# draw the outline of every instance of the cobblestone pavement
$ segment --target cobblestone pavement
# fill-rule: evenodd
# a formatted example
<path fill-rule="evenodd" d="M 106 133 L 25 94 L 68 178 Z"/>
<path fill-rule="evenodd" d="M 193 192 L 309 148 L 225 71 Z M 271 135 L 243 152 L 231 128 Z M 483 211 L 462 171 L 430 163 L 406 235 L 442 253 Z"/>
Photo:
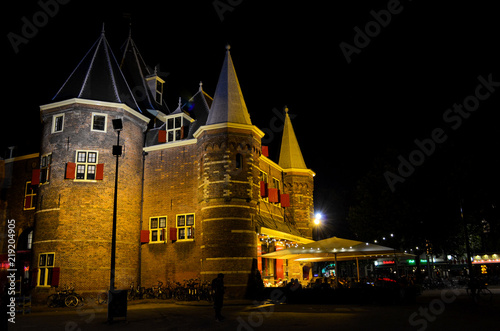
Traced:
<path fill-rule="evenodd" d="M 112 325 L 106 322 L 107 310 L 106 306 L 88 305 L 75 309 L 61 308 L 56 310 L 40 306 L 35 306 L 32 313 L 24 315 L 16 314 L 16 324 L 9 324 L 9 330 L 62 330 L 67 331 L 90 330 L 138 330 L 142 331 L 163 330 L 309 330 L 313 328 L 335 330 L 456 330 L 499 330 L 500 290 L 495 288 L 492 302 L 473 303 L 463 290 L 438 290 L 428 291 L 417 298 L 416 304 L 404 305 L 317 305 L 312 304 L 276 305 L 268 303 L 245 301 L 227 301 L 222 311 L 226 318 L 223 322 L 215 322 L 213 306 L 203 302 L 176 303 L 172 301 L 143 300 L 129 303 L 126 319 L 117 319 Z"/>

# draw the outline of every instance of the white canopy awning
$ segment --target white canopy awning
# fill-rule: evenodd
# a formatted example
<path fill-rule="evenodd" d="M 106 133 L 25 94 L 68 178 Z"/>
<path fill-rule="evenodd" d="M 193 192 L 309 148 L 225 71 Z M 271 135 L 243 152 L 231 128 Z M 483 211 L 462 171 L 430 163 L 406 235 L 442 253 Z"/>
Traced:
<path fill-rule="evenodd" d="M 353 260 L 359 258 L 367 259 L 370 258 L 379 258 L 385 256 L 412 257 L 415 255 L 400 252 L 392 248 L 364 242 L 334 237 L 322 240 L 309 243 L 296 247 L 286 249 L 262 255 L 262 258 L 283 259 L 289 259 L 299 261 L 307 261 L 312 262 L 338 260 Z"/>

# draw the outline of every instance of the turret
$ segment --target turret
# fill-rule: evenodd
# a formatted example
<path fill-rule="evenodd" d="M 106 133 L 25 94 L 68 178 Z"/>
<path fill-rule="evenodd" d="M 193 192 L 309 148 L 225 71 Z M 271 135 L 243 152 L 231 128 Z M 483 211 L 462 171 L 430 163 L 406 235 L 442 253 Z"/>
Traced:
<path fill-rule="evenodd" d="M 257 238 L 253 222 L 255 205 L 258 198 L 258 161 L 260 154 L 260 141 L 264 133 L 252 124 L 235 71 L 228 47 L 214 97 L 205 126 L 200 127 L 193 135 L 198 141 L 200 159 L 200 183 L 198 196 L 203 216 L 203 243 L 201 277 L 207 280 L 214 279 L 220 271 L 224 274 L 228 297 L 242 297 L 246 292 L 249 279 L 256 264 L 256 242 Z"/>
<path fill-rule="evenodd" d="M 279 161 L 279 165 L 283 168 L 284 192 L 290 195 L 291 208 L 286 209 L 287 215 L 296 225 L 296 227 L 306 238 L 312 238 L 313 218 L 313 212 L 314 208 L 313 201 L 313 196 L 314 182 L 313 178 L 315 174 L 312 170 L 308 169 L 304 161 L 301 150 L 288 113 L 288 108 L 285 108 L 285 120 L 281 145 Z"/>
<path fill-rule="evenodd" d="M 111 123 L 115 118 L 123 121 L 120 142 L 124 149 L 119 168 L 116 264 L 116 288 L 127 288 L 131 282 L 137 282 L 139 265 L 140 211 L 143 134 L 149 121 L 142 113 L 112 53 L 103 31 L 101 35 L 58 92 L 51 103 L 40 107 L 43 126 L 41 145 L 41 165 L 38 206 L 35 222 L 35 236 L 33 240 L 36 294 L 39 299 L 52 292 L 43 290 L 54 286 L 72 283 L 79 292 L 86 291 L 96 292 L 106 290 L 109 284 L 110 270 L 113 202 L 115 171 L 115 158 L 112 154 L 112 148 L 116 143 L 117 135 Z"/>

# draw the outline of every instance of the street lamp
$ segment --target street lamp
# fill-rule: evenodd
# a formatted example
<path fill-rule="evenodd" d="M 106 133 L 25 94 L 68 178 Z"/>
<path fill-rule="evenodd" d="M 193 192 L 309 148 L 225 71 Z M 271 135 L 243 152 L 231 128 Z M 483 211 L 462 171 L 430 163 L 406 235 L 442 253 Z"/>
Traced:
<path fill-rule="evenodd" d="M 117 206 L 118 173 L 119 158 L 122 154 L 122 146 L 119 145 L 120 141 L 120 133 L 123 127 L 122 119 L 113 119 L 112 122 L 113 128 L 117 133 L 117 144 L 113 146 L 112 153 L 116 158 L 115 182 L 114 195 L 113 218 L 112 232 L 111 249 L 111 262 L 110 279 L 110 283 L 108 297 L 108 322 L 112 322 L 114 314 L 113 312 L 115 303 L 112 297 L 115 289 L 115 272 L 116 240 Z"/>
<path fill-rule="evenodd" d="M 319 238 L 319 226 L 321 225 L 322 219 L 322 214 L 320 213 L 316 213 L 313 222 L 316 228 L 316 240 L 320 239 Z"/>

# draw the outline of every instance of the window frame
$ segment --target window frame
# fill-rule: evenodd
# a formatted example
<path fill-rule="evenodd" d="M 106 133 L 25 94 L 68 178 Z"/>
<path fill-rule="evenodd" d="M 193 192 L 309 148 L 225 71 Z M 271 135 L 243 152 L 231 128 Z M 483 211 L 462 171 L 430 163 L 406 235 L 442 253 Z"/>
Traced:
<path fill-rule="evenodd" d="M 280 185 L 281 185 L 281 181 L 275 177 L 270 177 L 272 178 L 271 181 L 272 186 L 269 188 L 273 188 L 278 189 L 278 195 L 281 190 Z M 281 206 L 281 202 L 270 202 L 273 204 L 277 206 Z"/>
<path fill-rule="evenodd" d="M 175 223 L 175 225 L 177 229 L 177 241 L 193 241 L 195 238 L 195 228 L 196 220 L 195 213 L 185 213 L 183 214 L 176 214 Z M 192 216 L 192 225 L 188 225 L 188 216 Z M 184 217 L 184 225 L 179 225 L 180 217 Z M 183 233 L 183 238 L 181 237 L 181 233 Z"/>
<path fill-rule="evenodd" d="M 168 217 L 166 216 L 154 216 L 149 218 L 149 243 L 165 243 L 167 240 L 167 223 Z M 152 226 L 152 222 L 155 218 L 157 222 L 156 228 Z M 153 232 L 157 232 L 156 236 L 156 240 L 153 240 L 154 236 Z M 161 220 L 164 219 L 164 222 L 163 227 Z"/>
<path fill-rule="evenodd" d="M 161 104 L 162 104 L 163 87 L 163 83 L 161 80 L 157 79 L 156 78 L 155 95 L 155 99 L 156 103 Z"/>
<path fill-rule="evenodd" d="M 63 132 L 64 128 L 64 113 L 61 114 L 53 115 L 52 120 L 52 124 L 51 133 L 58 133 Z M 57 120 L 58 118 L 62 118 L 61 129 L 59 130 L 57 130 Z"/>
<path fill-rule="evenodd" d="M 31 210 L 35 209 L 36 203 L 36 197 L 37 195 L 35 190 L 31 184 L 31 181 L 26 181 L 25 186 L 23 204 L 23 210 Z M 30 198 L 30 207 L 26 208 L 26 200 L 29 196 Z"/>
<path fill-rule="evenodd" d="M 52 153 L 48 153 L 43 155 L 40 157 L 40 185 L 47 184 L 50 182 L 50 178 L 52 159 Z"/>
<path fill-rule="evenodd" d="M 52 280 L 53 270 L 55 266 L 55 252 L 47 252 L 45 253 L 40 253 L 38 257 L 38 272 L 36 286 L 39 287 L 51 287 Z M 52 254 L 52 261 L 51 265 L 48 265 L 49 260 L 48 257 Z M 43 255 L 45 257 L 43 265 L 41 264 Z M 43 284 L 41 284 L 42 276 L 43 278 Z"/>
<path fill-rule="evenodd" d="M 184 116 L 181 114 L 175 116 L 171 116 L 167 118 L 165 124 L 166 138 L 166 142 L 168 143 L 182 140 L 183 138 L 182 132 L 184 124 Z M 180 118 L 180 125 L 176 127 L 176 120 Z M 170 129 L 170 121 L 173 125 Z"/>
<path fill-rule="evenodd" d="M 97 168 L 99 155 L 99 152 L 94 150 L 77 150 L 75 153 L 75 176 L 74 181 L 85 181 L 92 182 L 96 181 Z M 89 154 L 95 154 L 94 161 L 89 161 Z M 81 154 L 85 153 L 85 157 L 83 161 L 81 158 Z M 93 175 L 93 178 L 89 178 L 89 175 Z M 83 168 L 83 172 L 79 171 Z"/>
<path fill-rule="evenodd" d="M 259 176 L 259 181 L 263 181 L 264 182 L 269 186 L 268 179 L 269 178 L 268 173 L 267 173 L 261 170 L 258 171 L 260 171 Z M 269 202 L 269 200 L 267 196 L 265 197 L 260 196 L 260 193 L 259 195 L 259 199 L 265 201 L 265 202 Z"/>
<path fill-rule="evenodd" d="M 107 131 L 107 119 L 108 115 L 104 113 L 97 113 L 93 112 L 92 114 L 91 121 L 91 131 L 94 132 L 102 132 L 106 133 Z M 103 130 L 95 129 L 94 126 L 94 119 L 96 116 L 100 116 L 104 117 L 104 128 Z"/>

